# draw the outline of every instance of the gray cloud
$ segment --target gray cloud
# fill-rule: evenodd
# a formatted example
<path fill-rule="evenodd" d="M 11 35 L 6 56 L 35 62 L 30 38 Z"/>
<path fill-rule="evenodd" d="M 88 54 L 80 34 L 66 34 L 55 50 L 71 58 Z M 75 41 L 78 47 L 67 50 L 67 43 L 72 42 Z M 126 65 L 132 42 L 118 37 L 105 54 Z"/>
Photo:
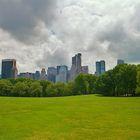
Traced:
<path fill-rule="evenodd" d="M 56 0 L 17 0 L 1 0 L 0 3 L 0 27 L 5 30 L 12 34 L 15 37 L 21 41 L 25 41 L 28 40 L 29 37 L 34 35 L 34 29 L 36 25 L 37 25 L 39 21 L 43 21 L 47 24 L 50 25 L 53 20 L 55 14 L 54 10 L 56 7 Z"/>
<path fill-rule="evenodd" d="M 134 12 L 127 20 L 125 19 L 119 19 L 113 23 L 112 24 L 112 20 L 106 27 L 106 29 L 101 32 L 98 32 L 98 39 L 102 42 L 107 42 L 109 43 L 108 48 L 108 52 L 112 54 L 116 54 L 116 57 L 124 59 L 128 62 L 132 62 L 133 63 L 138 62 L 136 63 L 140 62 L 140 37 L 139 39 L 140 33 L 139 27 L 140 23 L 140 20 L 137 18 L 139 14 L 140 10 L 140 6 L 136 5 L 138 6 L 134 7 Z"/>
<path fill-rule="evenodd" d="M 110 1 L 102 0 L 64 0 L 66 1 L 58 0 L 1 0 L 0 3 L 0 59 L 8 57 L 17 59 L 20 71 L 33 71 L 36 69 L 40 69 L 43 67 L 54 66 L 58 64 L 64 64 L 71 65 L 71 57 L 76 53 L 81 52 L 83 55 L 83 65 L 89 65 L 91 73 L 95 68 L 95 61 L 101 59 L 105 59 L 107 62 L 107 69 L 111 68 L 116 65 L 116 59 L 119 58 L 125 59 L 127 62 L 140 63 L 140 18 L 139 20 L 140 12 L 140 4 L 139 0 L 131 1 L 133 0 L 126 0 L 123 2 L 120 0 L 114 0 Z"/>
<path fill-rule="evenodd" d="M 45 51 L 42 57 L 42 59 L 37 60 L 37 65 L 41 68 L 45 66 L 45 67 L 49 67 L 52 66 L 53 63 L 53 66 L 62 65 L 60 64 L 64 65 L 62 64 L 68 65 L 69 62 L 68 57 L 69 59 L 68 52 L 67 51 L 63 49 L 64 50 L 60 49 L 55 50 L 53 53 L 47 52 Z"/>

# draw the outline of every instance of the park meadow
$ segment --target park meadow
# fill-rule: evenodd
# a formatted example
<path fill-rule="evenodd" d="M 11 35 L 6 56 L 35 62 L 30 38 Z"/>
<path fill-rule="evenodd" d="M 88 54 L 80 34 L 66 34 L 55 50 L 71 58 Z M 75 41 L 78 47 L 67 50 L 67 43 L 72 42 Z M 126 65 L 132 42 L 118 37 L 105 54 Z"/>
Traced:
<path fill-rule="evenodd" d="M 4 97 L 0 97 L 0 140 L 95 140 L 140 140 L 140 123 L 139 119 L 140 115 L 140 97 L 105 97 L 97 95 L 83 95 L 81 96 L 62 97 L 50 98 L 30 98 Z"/>
<path fill-rule="evenodd" d="M 75 80 L 70 82 L 66 84 L 62 83 L 52 83 L 48 81 L 44 80 L 36 80 L 20 78 L 13 80 L 15 79 L 0 80 L 0 140 L 140 140 L 140 120 L 139 122 L 140 115 L 140 65 L 131 65 L 125 64 L 117 66 L 112 70 L 107 71 L 106 73 L 100 76 L 89 74 L 81 74 L 77 76 Z"/>

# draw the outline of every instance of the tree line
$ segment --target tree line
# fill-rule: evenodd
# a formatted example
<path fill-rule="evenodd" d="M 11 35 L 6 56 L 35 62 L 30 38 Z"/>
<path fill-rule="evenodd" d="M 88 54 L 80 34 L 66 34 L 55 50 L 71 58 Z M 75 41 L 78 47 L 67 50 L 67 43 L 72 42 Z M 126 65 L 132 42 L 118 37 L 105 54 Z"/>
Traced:
<path fill-rule="evenodd" d="M 99 94 L 107 96 L 135 96 L 140 95 L 140 65 L 133 65 L 124 64 L 116 66 L 114 69 L 108 71 L 102 75 L 98 76 L 91 74 L 80 74 L 76 77 L 74 81 L 68 82 L 67 84 L 61 83 L 52 83 L 48 81 L 44 80 L 35 80 L 23 78 L 3 80 L 0 80 L 0 96 L 5 96 L 26 97 L 54 97 L 67 96 L 80 95 L 95 94 Z"/>

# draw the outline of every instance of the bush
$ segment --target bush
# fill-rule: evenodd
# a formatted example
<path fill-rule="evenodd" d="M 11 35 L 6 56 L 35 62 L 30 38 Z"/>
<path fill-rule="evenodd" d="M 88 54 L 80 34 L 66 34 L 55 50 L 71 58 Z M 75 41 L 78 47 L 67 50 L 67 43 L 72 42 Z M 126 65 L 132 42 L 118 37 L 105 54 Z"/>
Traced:
<path fill-rule="evenodd" d="M 30 89 L 27 83 L 28 82 L 19 82 L 15 84 L 13 88 L 12 93 L 13 96 L 22 97 L 29 97 L 30 95 Z"/>
<path fill-rule="evenodd" d="M 12 86 L 11 82 L 7 80 L 0 80 L 0 96 L 11 96 L 11 92 L 13 87 Z"/>
<path fill-rule="evenodd" d="M 42 95 L 42 87 L 39 82 L 34 82 L 30 84 L 30 89 L 29 87 L 30 92 L 30 96 L 35 97 L 41 97 Z"/>

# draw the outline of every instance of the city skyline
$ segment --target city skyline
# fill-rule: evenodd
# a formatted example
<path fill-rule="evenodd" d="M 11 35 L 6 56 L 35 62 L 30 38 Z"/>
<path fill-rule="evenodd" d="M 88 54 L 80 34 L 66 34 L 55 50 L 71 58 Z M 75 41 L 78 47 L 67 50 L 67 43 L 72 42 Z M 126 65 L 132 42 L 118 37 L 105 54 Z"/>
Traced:
<path fill-rule="evenodd" d="M 69 69 L 67 65 L 59 65 L 58 63 L 57 67 L 51 66 L 53 67 L 48 67 L 47 72 L 45 68 L 42 68 L 41 71 L 31 72 L 22 72 L 18 73 L 18 71 L 16 63 L 16 59 L 3 59 L 2 62 L 2 66 L 1 68 L 2 74 L 0 78 L 4 79 L 13 78 L 11 79 L 22 78 L 30 78 L 36 80 L 47 80 L 54 83 L 59 82 L 67 83 L 68 81 L 72 81 L 81 73 L 83 73 L 88 74 L 89 72 L 88 66 L 82 66 L 82 54 L 80 53 L 76 54 L 72 57 L 71 64 L 71 68 Z"/>
<path fill-rule="evenodd" d="M 63 64 L 63 63 L 52 65 L 48 65 L 50 66 L 45 65 L 42 67 L 38 68 L 38 67 L 31 70 L 27 68 L 28 66 L 29 65 L 25 65 L 26 69 L 27 70 L 23 70 L 19 68 L 21 67 L 18 65 L 19 64 L 18 59 L 14 58 L 2 58 L 1 61 L 2 62 L 2 60 L 13 59 L 17 60 L 17 62 L 18 71 L 21 73 L 29 72 L 30 74 L 32 72 L 41 70 L 43 68 L 48 69 L 50 67 L 57 67 L 59 65 L 66 65 L 70 70 L 71 66 L 71 61 L 70 59 L 70 63 L 66 64 L 67 63 Z M 89 73 L 93 73 L 93 75 L 96 71 L 96 62 L 102 60 L 104 59 L 99 59 L 91 61 L 93 62 L 92 65 L 89 65 L 85 63 L 85 65 L 83 65 L 83 61 L 85 61 L 84 58 L 82 58 L 82 65 L 85 66 L 87 65 L 90 69 L 88 69 Z M 109 67 L 109 62 L 105 60 L 104 60 L 106 63 L 106 70 L 112 69 L 113 68 L 117 65 L 117 61 L 120 60 L 124 60 L 122 59 L 118 58 L 120 59 L 116 59 L 114 63 L 115 64 L 111 66 L 113 67 Z M 2 67 L 2 64 L 1 66 L 2 63 L 0 63 L 0 67 Z M 138 64 L 136 63 L 129 63 L 132 64 Z M 33 65 L 31 62 L 30 65 Z M 125 60 L 124 61 L 127 63 Z M 47 65 L 47 60 L 46 63 Z M 0 73 L 1 75 L 1 70 Z M 83 57 L 83 53 L 82 56 Z"/>
<path fill-rule="evenodd" d="M 13 58 L 5 58 L 7 59 L 2 59 L 0 64 L 1 66 L 0 75 L 2 72 L 2 62 L 8 60 L 12 60 L 16 61 L 16 66 L 18 70 L 18 73 L 23 73 L 21 74 L 36 72 L 40 71 L 46 69 L 44 70 L 49 70 L 51 68 L 52 69 L 56 69 L 56 74 L 57 72 L 58 67 L 57 69 L 57 67 L 63 66 L 67 66 L 68 70 L 71 70 L 73 65 L 73 60 L 71 63 L 72 63 L 69 67 L 67 64 L 58 64 L 54 66 L 50 66 L 46 67 L 48 66 L 45 67 L 45 66 L 40 69 L 35 68 L 33 71 L 28 71 L 30 70 L 25 71 L 21 71 L 18 66 L 17 63 L 19 61 Z M 91 66 L 87 65 L 82 65 L 82 60 L 84 59 L 80 58 L 81 59 L 80 66 L 81 64 L 80 68 L 81 66 L 81 72 L 86 70 L 87 71 L 88 71 L 88 73 L 94 74 L 97 72 L 97 68 L 96 70 L 97 66 L 96 63 L 99 62 L 100 62 L 104 61 L 105 63 L 105 70 L 104 71 L 110 70 L 111 69 L 106 69 L 107 67 L 106 63 L 108 63 L 104 60 L 95 60 L 95 61 L 92 66 L 92 68 L 95 64 L 95 67 L 91 70 L 93 71 L 89 71 L 89 67 Z M 120 60 L 124 62 L 126 61 L 122 59 L 117 59 L 116 61 L 116 65 L 114 66 L 118 65 L 118 61 L 120 61 Z M 79 54 L 81 55 L 83 55 L 79 53 L 75 55 L 75 56 Z M 72 61 L 73 59 L 75 57 L 72 57 Z M 122 64 L 124 63 L 119 63 Z M 45 72 L 48 73 L 50 72 Z M 87 73 L 87 72 L 84 72 L 86 73 Z"/>
<path fill-rule="evenodd" d="M 126 1 L 116 0 L 109 1 L 103 0 L 64 0 L 66 1 L 58 0 L 45 0 L 37 1 L 31 0 L 27 1 L 23 0 L 19 1 L 11 0 L 1 0 L 0 3 L 0 60 L 7 58 L 14 58 L 19 61 L 17 63 L 19 71 L 23 72 L 27 71 L 31 72 L 35 70 L 35 69 L 39 70 L 44 67 L 57 66 L 57 64 L 67 64 L 70 69 L 71 63 L 71 56 L 79 52 L 83 54 L 83 61 L 82 65 L 88 65 L 90 73 L 95 71 L 95 61 L 100 60 L 106 60 L 107 70 L 113 68 L 116 64 L 116 59 L 122 59 L 129 63 L 133 63 L 137 64 L 140 63 L 140 54 L 139 56 L 140 48 L 140 21 L 139 17 L 140 9 L 140 0 L 131 1 L 133 0 L 124 0 Z"/>

